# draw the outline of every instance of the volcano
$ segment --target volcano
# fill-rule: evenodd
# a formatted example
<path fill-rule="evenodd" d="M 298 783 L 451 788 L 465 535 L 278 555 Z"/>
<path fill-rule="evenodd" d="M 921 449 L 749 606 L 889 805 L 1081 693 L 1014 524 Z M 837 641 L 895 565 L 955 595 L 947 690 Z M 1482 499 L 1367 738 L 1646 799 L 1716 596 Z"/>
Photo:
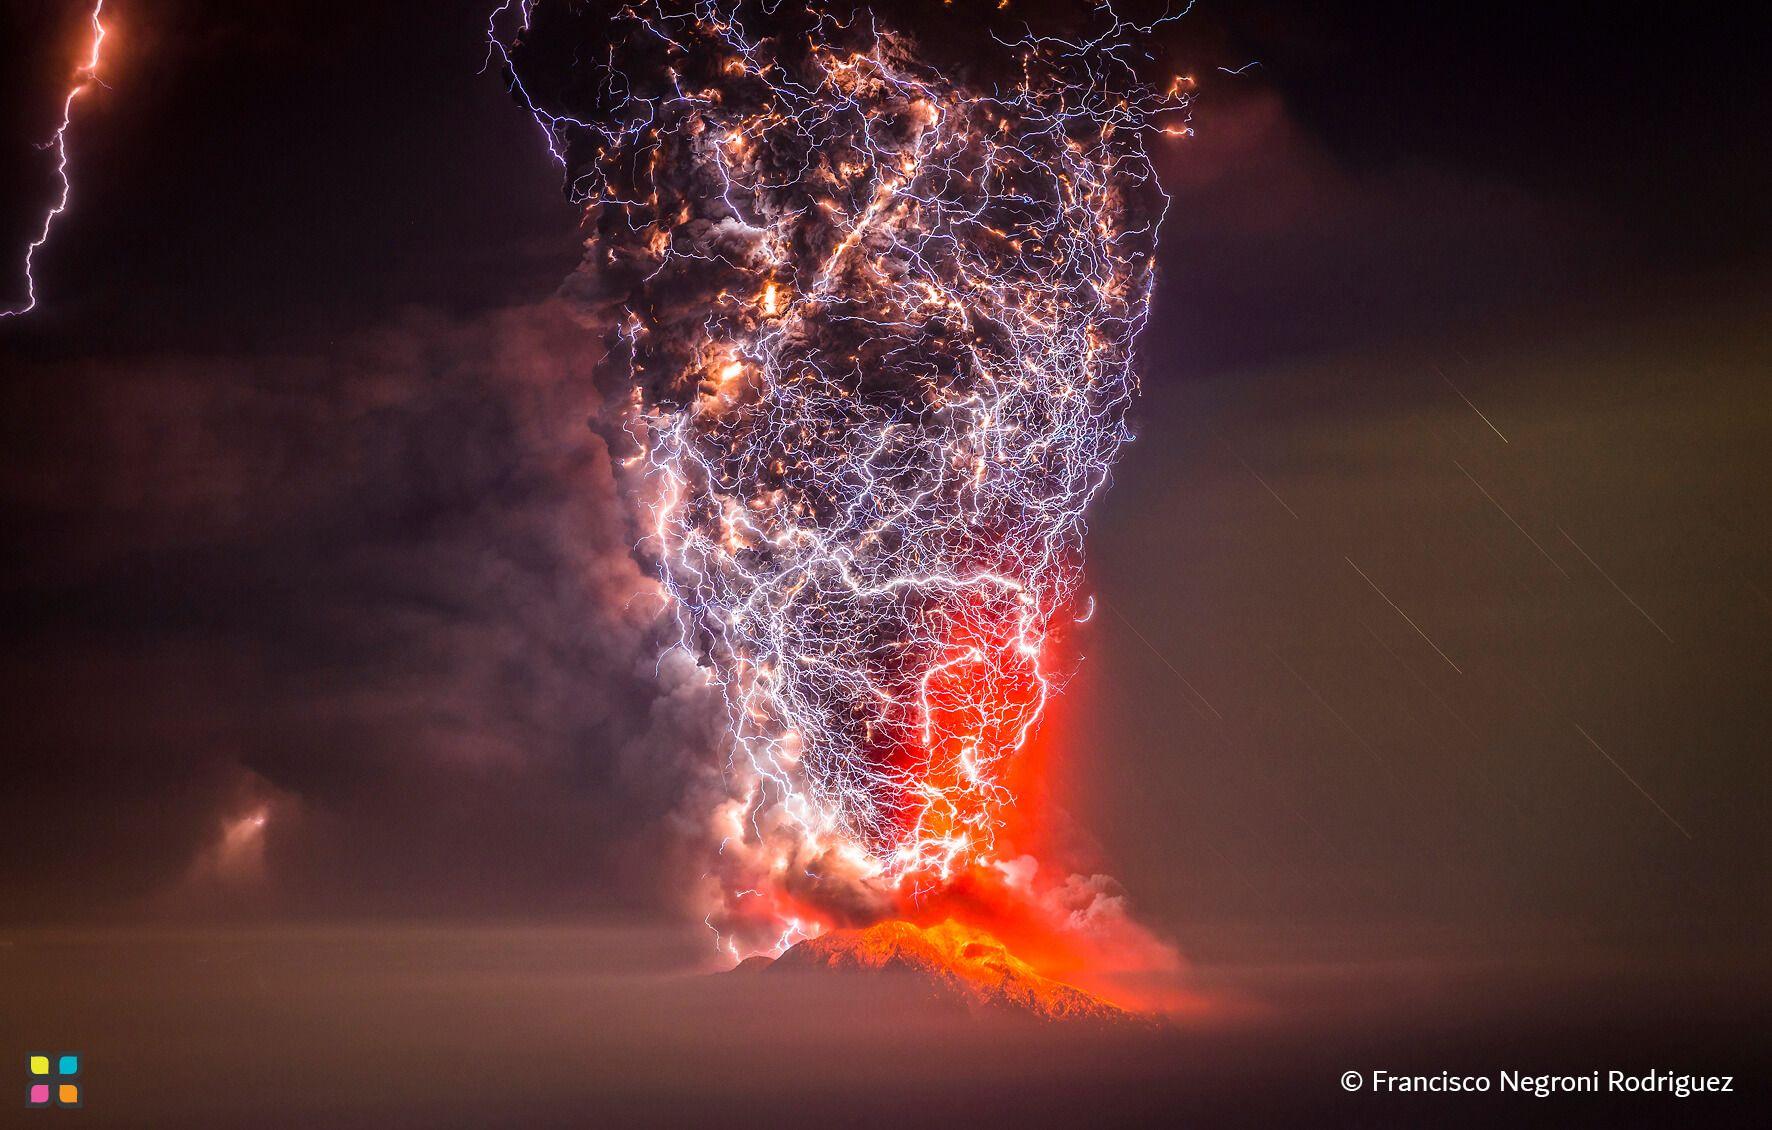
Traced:
<path fill-rule="evenodd" d="M 990 934 L 951 920 L 925 928 L 903 921 L 889 921 L 858 929 L 839 929 L 796 944 L 772 961 L 759 956 L 742 963 L 734 972 L 774 976 L 828 976 L 890 982 L 934 1005 L 988 1018 L 1018 1018 L 1091 1027 L 1138 1028 L 1151 1026 L 1150 1019 L 1039 973 Z"/>

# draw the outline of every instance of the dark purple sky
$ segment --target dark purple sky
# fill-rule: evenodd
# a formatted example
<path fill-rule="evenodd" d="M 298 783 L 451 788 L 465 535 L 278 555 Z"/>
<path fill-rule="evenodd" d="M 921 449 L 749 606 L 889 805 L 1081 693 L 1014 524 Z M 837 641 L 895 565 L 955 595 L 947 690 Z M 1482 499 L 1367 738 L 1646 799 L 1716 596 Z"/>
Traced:
<path fill-rule="evenodd" d="M 1244 948 L 1301 959 L 1371 943 L 1528 956 L 1561 946 L 1731 956 L 1764 941 L 1766 703 L 1772 690 L 1768 480 L 1766 98 L 1749 45 L 1716 6 L 1628 22 L 1595 5 L 1214 4 L 1173 25 L 1167 49 L 1202 81 L 1193 138 L 1160 154 L 1173 200 L 1134 444 L 1095 523 L 1089 576 L 1110 611 L 1076 639 L 1087 658 L 1062 717 L 1064 797 L 1150 922 L 1202 956 Z M 0 795 L 0 899 L 18 921 L 165 914 L 546 917 L 666 912 L 681 870 L 667 822 L 697 742 L 685 687 L 660 678 L 590 415 L 592 342 L 543 301 L 576 262 L 575 224 L 532 126 L 480 67 L 479 14 L 472 4 L 117 3 L 115 52 L 75 128 L 76 204 L 39 260 L 41 310 L 1 328 L 0 497 L 11 548 L 0 571 L 7 788 Z M 56 106 L 45 94 L 78 28 L 38 12 L 9 15 L 5 167 L 29 171 Z M 47 182 L 20 175 L 0 215 L 5 247 L 20 246 Z"/>

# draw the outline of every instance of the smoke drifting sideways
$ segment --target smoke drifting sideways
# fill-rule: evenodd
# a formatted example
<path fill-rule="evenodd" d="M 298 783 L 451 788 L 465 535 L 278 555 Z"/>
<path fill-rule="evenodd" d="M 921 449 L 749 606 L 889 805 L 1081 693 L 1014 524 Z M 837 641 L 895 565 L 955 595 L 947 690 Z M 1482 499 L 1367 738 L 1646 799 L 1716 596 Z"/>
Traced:
<path fill-rule="evenodd" d="M 1153 135 L 1186 130 L 1186 82 L 1148 82 L 1149 31 L 1106 6 L 1072 15 L 1064 32 L 948 11 L 908 28 L 849 5 L 667 0 L 612 6 L 513 0 L 494 12 L 488 31 L 514 95 L 532 112 L 595 232 L 571 290 L 611 329 L 603 377 L 616 391 L 625 478 L 640 506 L 641 552 L 663 581 L 681 640 L 723 694 L 730 734 L 719 794 L 704 810 L 714 850 L 711 926 L 732 957 L 775 951 L 826 928 L 951 907 L 960 890 L 976 906 L 1051 903 L 1051 918 L 1075 925 L 1122 904 L 1101 876 L 1038 887 L 1035 865 L 1007 833 L 1018 802 L 1009 779 L 1059 682 L 1051 635 L 1076 602 L 1088 505 L 1107 485 L 1137 384 L 1133 345 L 1149 311 L 1157 233 L 1167 201 L 1145 150 Z"/>

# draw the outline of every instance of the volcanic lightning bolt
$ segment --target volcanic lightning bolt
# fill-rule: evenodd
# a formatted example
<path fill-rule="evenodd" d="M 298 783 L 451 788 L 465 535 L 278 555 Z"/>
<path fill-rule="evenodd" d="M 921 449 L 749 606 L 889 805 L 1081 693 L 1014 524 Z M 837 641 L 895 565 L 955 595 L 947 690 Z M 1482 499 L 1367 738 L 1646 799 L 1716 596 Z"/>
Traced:
<path fill-rule="evenodd" d="M 588 261 L 629 391 L 624 419 L 650 528 L 642 551 L 654 559 L 686 648 L 723 692 L 730 723 L 730 799 L 715 815 L 722 836 L 720 908 L 709 918 L 733 954 L 778 948 L 822 925 L 804 891 L 839 876 L 858 888 L 913 898 L 1001 860 L 1009 764 L 1026 746 L 1056 685 L 1049 639 L 1079 589 L 1086 510 L 1108 482 L 1137 383 L 1133 344 L 1149 313 L 1158 226 L 1166 203 L 1145 148 L 1154 132 L 1175 132 L 1186 108 L 1185 84 L 1150 85 L 1134 65 L 1147 32 L 1102 5 L 1087 36 L 995 38 L 965 66 L 936 69 L 917 42 L 861 8 L 732 0 L 653 0 L 595 12 L 576 4 L 512 0 L 493 13 L 489 41 L 595 227 Z"/>
<path fill-rule="evenodd" d="M 36 283 L 33 272 L 35 253 L 48 242 L 54 223 L 67 210 L 72 192 L 68 138 L 75 102 L 98 81 L 96 75 L 107 30 L 102 22 L 103 0 L 96 0 L 90 14 L 91 39 L 87 56 L 75 69 L 72 84 L 63 101 L 61 119 L 51 138 L 43 147 L 54 150 L 56 157 L 56 175 L 60 185 L 57 197 L 44 214 L 39 232 L 26 248 L 22 271 L 26 288 L 26 298 L 23 304 L 0 310 L 0 318 L 13 317 L 28 313 L 37 306 Z"/>

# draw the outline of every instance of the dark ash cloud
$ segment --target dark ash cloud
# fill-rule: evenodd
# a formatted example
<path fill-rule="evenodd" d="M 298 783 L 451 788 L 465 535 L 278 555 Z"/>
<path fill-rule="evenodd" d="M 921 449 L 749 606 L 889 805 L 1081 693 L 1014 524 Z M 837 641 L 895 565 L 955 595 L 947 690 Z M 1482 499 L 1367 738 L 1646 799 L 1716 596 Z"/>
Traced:
<path fill-rule="evenodd" d="M 14 542 L 0 585 L 13 630 L 0 653 L 21 770 L 0 802 L 0 883 L 13 907 L 45 915 L 156 896 L 183 883 L 224 848 L 229 823 L 265 809 L 260 897 L 286 910 L 549 911 L 654 901 L 669 810 L 684 789 L 685 750 L 710 743 L 695 680 L 658 678 L 657 592 L 628 554 L 633 539 L 602 441 L 587 424 L 600 405 L 589 375 L 600 348 L 561 305 L 546 304 L 457 321 L 418 311 L 321 357 L 189 358 L 47 366 L 24 372 L 6 387 L 4 505 Z"/>

